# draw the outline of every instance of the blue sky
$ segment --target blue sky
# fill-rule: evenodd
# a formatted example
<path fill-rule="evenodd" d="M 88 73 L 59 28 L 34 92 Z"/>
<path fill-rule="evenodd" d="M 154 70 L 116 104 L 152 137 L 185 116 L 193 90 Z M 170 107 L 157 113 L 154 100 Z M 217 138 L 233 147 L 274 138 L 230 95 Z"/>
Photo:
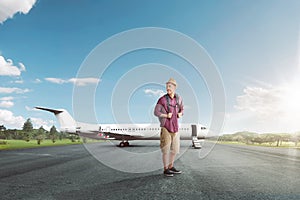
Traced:
<path fill-rule="evenodd" d="M 41 125 L 48 127 L 53 124 L 58 126 L 55 117 L 47 113 L 33 110 L 36 105 L 54 108 L 64 108 L 73 113 L 73 90 L 74 84 L 82 88 L 98 84 L 95 94 L 95 110 L 99 122 L 114 123 L 114 110 L 126 108 L 134 122 L 144 122 L 155 121 L 151 111 L 164 87 L 158 84 L 143 85 L 133 92 L 130 100 L 124 104 L 120 101 L 111 108 L 113 91 L 118 81 L 129 71 L 138 66 L 149 63 L 160 63 L 178 71 L 179 75 L 169 73 L 180 80 L 180 74 L 185 77 L 196 91 L 197 103 L 190 97 L 186 87 L 177 88 L 187 104 L 184 121 L 196 121 L 209 126 L 212 114 L 212 105 L 208 89 L 203 79 L 195 74 L 189 65 L 180 58 L 163 51 L 146 49 L 130 53 L 121 57 L 111 64 L 102 77 L 86 77 L 90 80 L 76 80 L 77 73 L 84 60 L 96 46 L 110 37 L 121 32 L 135 28 L 152 27 L 168 28 L 185 34 L 197 41 L 207 52 L 216 64 L 223 80 L 226 96 L 226 117 L 223 131 L 227 133 L 242 130 L 265 132 L 300 131 L 298 123 L 300 117 L 296 111 L 300 111 L 297 101 L 300 96 L 297 91 L 300 67 L 299 62 L 300 2 L 296 0 L 287 0 L 241 1 L 237 0 L 217 1 L 102 1 L 90 0 L 64 1 L 28 0 L 29 4 L 16 0 L 8 4 L 4 0 L 0 5 L 0 59 L 0 106 L 0 123 L 10 128 L 20 128 L 26 118 L 32 118 L 36 127 Z M 142 74 L 135 78 L 141 80 L 148 74 Z M 195 103 L 200 105 L 195 114 Z M 82 121 L 88 121 L 89 117 L 82 117 Z M 165 80 L 170 79 L 166 72 Z M 8 66 L 10 73 L 6 72 Z"/>

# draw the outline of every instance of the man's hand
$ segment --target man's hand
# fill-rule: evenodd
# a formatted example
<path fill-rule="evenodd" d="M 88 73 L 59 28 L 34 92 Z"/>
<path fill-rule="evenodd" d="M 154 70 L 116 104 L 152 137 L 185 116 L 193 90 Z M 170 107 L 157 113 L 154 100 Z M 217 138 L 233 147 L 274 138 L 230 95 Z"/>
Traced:
<path fill-rule="evenodd" d="M 177 114 L 178 119 L 179 118 L 182 117 L 182 113 L 181 112 Z"/>
<path fill-rule="evenodd" d="M 169 114 L 161 114 L 160 117 L 169 118 L 173 117 L 172 116 L 172 113 L 167 113 Z"/>

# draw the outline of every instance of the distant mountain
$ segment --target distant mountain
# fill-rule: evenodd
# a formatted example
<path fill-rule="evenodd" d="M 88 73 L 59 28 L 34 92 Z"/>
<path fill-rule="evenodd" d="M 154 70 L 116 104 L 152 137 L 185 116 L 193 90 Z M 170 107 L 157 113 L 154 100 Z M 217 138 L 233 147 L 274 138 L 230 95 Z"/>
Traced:
<path fill-rule="evenodd" d="M 260 134 L 253 132 L 243 131 L 241 132 L 237 132 L 232 134 L 228 134 L 226 135 L 239 136 L 246 136 L 251 137 L 259 135 Z"/>
<path fill-rule="evenodd" d="M 255 143 L 259 144 L 266 143 L 271 144 L 269 145 L 275 144 L 279 146 L 284 142 L 294 142 L 296 147 L 300 140 L 300 132 L 295 133 L 291 134 L 287 133 L 265 133 L 261 134 L 253 132 L 243 131 L 242 132 L 238 132 L 231 134 L 225 134 L 219 137 L 218 139 L 219 141 L 223 141 L 242 142 L 248 144 L 255 144 Z"/>

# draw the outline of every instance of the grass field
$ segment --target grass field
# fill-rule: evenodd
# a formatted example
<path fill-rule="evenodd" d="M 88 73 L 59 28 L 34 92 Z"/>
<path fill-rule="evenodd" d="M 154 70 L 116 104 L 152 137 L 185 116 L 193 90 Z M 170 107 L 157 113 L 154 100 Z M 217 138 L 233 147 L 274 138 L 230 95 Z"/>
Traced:
<path fill-rule="evenodd" d="M 277 142 L 275 142 L 270 145 L 269 143 L 255 144 L 246 144 L 242 142 L 228 141 L 218 141 L 218 143 L 223 144 L 235 144 L 240 145 L 255 146 L 272 147 L 278 147 L 276 146 Z M 300 143 L 296 146 L 295 147 L 295 143 L 291 142 L 282 142 L 282 144 L 277 148 L 295 148 L 300 149 Z"/>
<path fill-rule="evenodd" d="M 0 150 L 21 149 L 28 148 L 35 148 L 49 146 L 54 146 L 69 145 L 78 144 L 82 144 L 81 140 L 79 143 L 78 141 L 74 142 L 73 142 L 69 139 L 64 139 L 62 140 L 58 140 L 54 143 L 50 140 L 43 140 L 40 145 L 38 145 L 36 140 L 32 140 L 28 142 L 27 142 L 23 140 L 0 140 Z M 6 144 L 2 144 L 5 143 L 6 141 Z"/>

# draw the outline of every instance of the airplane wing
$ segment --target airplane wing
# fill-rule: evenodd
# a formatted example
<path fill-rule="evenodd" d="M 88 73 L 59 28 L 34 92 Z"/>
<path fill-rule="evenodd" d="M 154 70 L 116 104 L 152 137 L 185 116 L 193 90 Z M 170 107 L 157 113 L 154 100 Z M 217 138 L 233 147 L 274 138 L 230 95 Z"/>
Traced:
<path fill-rule="evenodd" d="M 118 138 L 121 137 L 144 137 L 144 134 L 136 133 L 124 133 L 108 132 L 104 132 L 94 131 L 90 131 L 94 133 L 98 133 L 102 134 L 101 133 L 110 137 Z"/>

